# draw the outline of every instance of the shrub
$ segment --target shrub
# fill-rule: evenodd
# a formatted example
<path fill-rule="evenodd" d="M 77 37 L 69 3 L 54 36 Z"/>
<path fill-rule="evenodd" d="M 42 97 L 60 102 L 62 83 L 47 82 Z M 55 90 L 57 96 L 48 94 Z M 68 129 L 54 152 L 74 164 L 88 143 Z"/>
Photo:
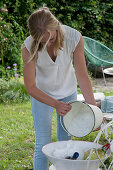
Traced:
<path fill-rule="evenodd" d="M 19 78 L 22 76 L 22 72 L 20 68 L 19 71 L 17 68 L 18 66 L 15 62 L 11 68 L 11 66 L 7 66 L 7 68 L 5 68 L 1 66 L 0 68 L 2 72 L 2 79 L 9 80 L 12 78 L 16 78 L 14 77 Z"/>
<path fill-rule="evenodd" d="M 30 98 L 26 90 L 24 85 L 23 78 L 13 78 L 8 81 L 1 79 L 0 80 L 0 103 L 9 103 L 24 102 L 28 101 Z"/>
<path fill-rule="evenodd" d="M 21 1 L 15 0 L 11 0 L 13 1 L 7 0 L 3 0 L 5 1 L 3 2 L 7 4 L 8 10 L 10 15 L 14 14 L 14 18 L 16 22 L 23 27 L 25 35 L 26 36 L 28 35 L 27 22 L 28 17 L 33 11 L 41 6 L 45 3 L 62 23 L 70 26 L 77 29 L 78 30 L 84 35 L 88 36 L 97 40 L 99 40 L 109 47 L 113 49 L 112 40 L 113 39 L 112 30 L 113 25 L 112 18 L 112 5 L 111 1 L 107 0 L 90 0 L 92 1 L 85 0 L 87 1 L 81 0 L 77 1 L 73 0 L 67 0 L 69 1 L 63 0 L 35 0 L 29 0 L 25 1 L 19 0 Z"/>
<path fill-rule="evenodd" d="M 1 68 L 0 68 L 2 72 L 0 72 L 0 77 L 2 77 L 6 70 L 5 68 L 6 68 L 10 65 L 12 67 L 14 63 L 17 63 L 18 69 L 20 69 L 22 64 L 21 53 L 22 35 L 23 34 L 21 26 L 14 20 L 14 18 L 8 15 L 8 11 L 6 5 L 2 6 L 4 7 L 0 7 L 0 25 L 0 62 Z"/>

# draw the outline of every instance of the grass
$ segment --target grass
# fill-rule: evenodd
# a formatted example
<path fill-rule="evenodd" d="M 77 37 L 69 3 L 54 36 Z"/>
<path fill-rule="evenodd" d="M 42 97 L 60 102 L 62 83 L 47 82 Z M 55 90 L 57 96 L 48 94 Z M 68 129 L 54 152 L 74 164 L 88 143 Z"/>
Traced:
<path fill-rule="evenodd" d="M 9 104 L 4 105 L 0 104 L 0 170 L 28 170 L 33 168 L 33 156 L 34 152 L 35 138 L 33 120 L 31 110 L 30 102 L 26 102 L 28 103 L 15 104 L 11 105 Z M 52 137 L 51 141 L 53 142 L 56 141 L 56 116 L 55 111 L 54 109 L 52 124 Z M 75 138 L 73 137 L 74 140 L 76 140 L 94 141 L 94 140 L 98 132 L 94 132 L 89 135 L 83 138 Z M 102 136 L 101 139 L 101 143 L 105 144 L 104 143 L 104 136 Z M 111 137 L 112 137 L 113 140 L 113 134 Z M 109 159 L 113 159 L 113 157 Z"/>
<path fill-rule="evenodd" d="M 0 170 L 25 170 L 32 169 L 33 167 L 33 156 L 34 152 L 35 138 L 34 129 L 33 120 L 32 116 L 30 103 L 29 102 L 27 103 L 20 104 L 6 105 L 0 105 Z M 56 140 L 56 116 L 55 111 L 54 111 L 52 130 L 52 142 Z"/>
<path fill-rule="evenodd" d="M 12 78 L 9 80 L 8 81 L 1 78 L 0 79 L 0 103 L 6 103 L 4 104 L 13 103 L 25 102 L 29 101 L 30 98 L 26 90 L 24 83 L 23 77 L 19 78 Z"/>
<path fill-rule="evenodd" d="M 32 167 L 33 154 L 34 148 L 34 130 L 32 117 L 31 112 L 30 105 L 28 102 L 27 104 L 23 104 L 7 105 L 0 105 L 0 170 L 4 169 L 8 170 L 19 169 L 28 169 Z"/>

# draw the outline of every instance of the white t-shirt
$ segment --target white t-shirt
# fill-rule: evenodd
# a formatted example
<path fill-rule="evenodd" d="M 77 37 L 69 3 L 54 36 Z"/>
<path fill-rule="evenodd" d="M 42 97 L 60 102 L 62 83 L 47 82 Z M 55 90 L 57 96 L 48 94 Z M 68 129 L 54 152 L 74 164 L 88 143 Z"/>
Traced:
<path fill-rule="evenodd" d="M 63 26 L 65 30 L 66 34 L 64 43 L 64 47 L 60 50 L 55 62 L 51 59 L 46 49 L 38 52 L 38 58 L 36 64 L 36 87 L 42 90 L 52 97 L 56 99 L 61 99 L 70 95 L 77 91 L 77 82 L 75 73 L 72 62 L 73 57 L 73 53 L 76 47 L 79 42 L 81 35 L 78 31 L 68 26 Z M 30 50 L 30 49 L 32 41 L 33 40 L 31 36 L 28 36 L 24 42 L 25 45 L 28 50 L 29 52 Z"/>

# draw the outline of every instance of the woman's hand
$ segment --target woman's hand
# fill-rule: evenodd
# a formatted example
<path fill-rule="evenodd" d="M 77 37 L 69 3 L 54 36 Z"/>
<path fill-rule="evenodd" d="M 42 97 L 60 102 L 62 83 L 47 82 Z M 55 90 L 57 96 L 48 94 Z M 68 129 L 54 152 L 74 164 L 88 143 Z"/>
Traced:
<path fill-rule="evenodd" d="M 100 108 L 101 110 L 101 101 L 97 101 L 99 102 L 96 102 L 96 106 Z"/>
<path fill-rule="evenodd" d="M 93 132 L 97 131 L 101 129 L 101 126 L 99 127 L 93 131 Z M 103 119 L 102 123 L 103 125 L 106 120 L 106 118 L 103 118 Z"/>
<path fill-rule="evenodd" d="M 69 112 L 71 110 L 72 106 L 68 103 L 60 102 L 62 101 L 57 101 L 56 104 L 56 108 L 55 106 L 57 113 L 61 116 L 63 116 L 67 114 L 67 112 Z"/>

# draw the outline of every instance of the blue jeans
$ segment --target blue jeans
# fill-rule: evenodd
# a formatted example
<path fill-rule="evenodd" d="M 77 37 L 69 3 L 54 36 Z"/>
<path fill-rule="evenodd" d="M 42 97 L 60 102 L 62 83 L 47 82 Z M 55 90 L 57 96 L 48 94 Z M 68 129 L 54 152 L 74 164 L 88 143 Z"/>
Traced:
<path fill-rule="evenodd" d="M 48 105 L 45 104 L 38 101 L 32 97 L 31 98 L 31 105 L 33 118 L 35 131 L 35 145 L 34 162 L 34 170 L 48 170 L 48 160 L 44 154 L 42 152 L 42 147 L 47 144 L 51 142 L 51 132 L 52 118 L 53 108 Z M 70 140 L 71 138 L 64 130 L 60 124 L 60 117 L 57 113 L 57 140 L 61 141 L 62 140 Z M 75 101 L 77 99 L 77 95 L 76 93 L 72 94 L 72 95 L 62 99 L 60 99 L 60 101 L 67 102 L 71 101 Z"/>

